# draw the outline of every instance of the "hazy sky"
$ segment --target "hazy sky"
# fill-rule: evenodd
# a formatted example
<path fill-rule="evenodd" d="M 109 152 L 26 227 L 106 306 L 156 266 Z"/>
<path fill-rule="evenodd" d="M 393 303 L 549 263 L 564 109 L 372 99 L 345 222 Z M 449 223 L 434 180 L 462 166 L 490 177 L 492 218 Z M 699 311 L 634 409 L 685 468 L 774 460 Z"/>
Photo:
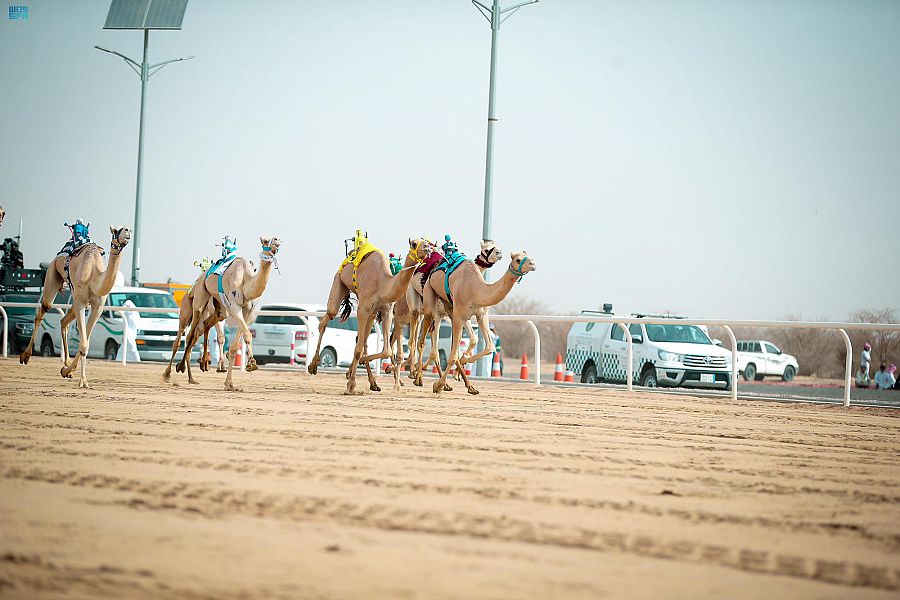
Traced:
<path fill-rule="evenodd" d="M 514 290 L 565 312 L 612 302 L 618 312 L 672 310 L 696 317 L 777 318 L 789 311 L 841 320 L 857 307 L 900 307 L 900 1 L 660 1 L 546 0 L 520 10 L 500 31 L 495 182 L 494 237 L 505 253 L 526 249 L 539 267 Z M 407 236 L 453 234 L 464 251 L 475 254 L 481 233 L 490 28 L 468 0 L 190 1 L 181 32 L 152 32 L 151 62 L 192 54 L 198 59 L 168 66 L 150 81 L 145 154 L 142 271 L 144 281 L 193 280 L 195 259 L 218 252 L 213 246 L 225 233 L 237 236 L 242 255 L 256 257 L 260 234 L 281 237 L 280 274 L 273 275 L 265 299 L 324 302 L 346 238 L 359 226 L 383 249 L 402 253 Z M 141 32 L 102 30 L 109 1 L 17 0 L 29 6 L 29 21 L 0 21 L 0 202 L 8 211 L 0 237 L 14 235 L 21 217 L 26 222 L 23 249 L 28 267 L 49 259 L 67 238 L 62 222 L 81 216 L 92 223 L 96 240 L 108 245 L 107 224 L 133 224 L 140 79 L 119 59 L 91 48 L 95 43 L 140 58 Z M 133 246 L 122 263 L 128 275 Z"/>

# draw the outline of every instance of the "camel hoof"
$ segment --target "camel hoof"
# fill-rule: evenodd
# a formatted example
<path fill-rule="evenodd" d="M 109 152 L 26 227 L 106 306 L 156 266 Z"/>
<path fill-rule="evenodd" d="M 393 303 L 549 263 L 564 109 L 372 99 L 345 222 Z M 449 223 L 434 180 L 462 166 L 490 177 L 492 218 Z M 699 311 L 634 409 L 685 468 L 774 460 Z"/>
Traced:
<path fill-rule="evenodd" d="M 225 386 L 225 390 L 227 391 L 238 392 L 242 392 L 243 390 L 234 386 L 235 385 L 226 383 Z"/>
<path fill-rule="evenodd" d="M 216 372 L 218 373 L 222 373 L 227 372 L 227 368 L 223 365 L 219 365 L 217 368 Z"/>
<path fill-rule="evenodd" d="M 468 387 L 468 393 L 472 395 L 478 395 L 479 393 L 479 391 L 473 387 L 469 386 L 471 387 Z"/>
<path fill-rule="evenodd" d="M 252 372 L 258 370 L 259 368 L 256 361 L 255 362 L 255 358 L 251 358 L 248 362 L 245 368 L 246 372 Z"/>
<path fill-rule="evenodd" d="M 445 383 L 444 386 L 444 391 L 452 391 L 453 389 L 451 386 Z"/>
<path fill-rule="evenodd" d="M 91 389 L 89 385 L 85 382 L 80 381 L 78 386 L 80 390 L 81 389 Z"/>
<path fill-rule="evenodd" d="M 373 381 L 370 385 L 370 389 L 371 391 L 380 392 L 381 390 L 381 388 L 374 382 Z"/>
<path fill-rule="evenodd" d="M 163 375 L 163 381 L 165 382 L 169 382 L 171 377 L 171 368 L 167 368 L 164 372 Z"/>
<path fill-rule="evenodd" d="M 433 393 L 438 394 L 440 394 L 444 389 L 444 384 L 439 380 L 433 384 Z"/>
<path fill-rule="evenodd" d="M 61 377 L 66 378 L 71 378 L 72 376 L 70 372 L 67 372 L 67 368 L 65 367 L 60 368 L 60 373 Z"/>
<path fill-rule="evenodd" d="M 317 375 L 317 369 L 319 362 L 319 357 L 317 354 L 309 363 L 307 369 L 310 375 Z"/>
<path fill-rule="evenodd" d="M 181 362 L 176 365 L 176 372 L 181 373 L 185 372 L 185 366 L 183 362 Z"/>
<path fill-rule="evenodd" d="M 28 364 L 31 354 L 30 352 L 25 352 L 21 353 L 19 358 L 20 360 L 20 364 Z"/>
<path fill-rule="evenodd" d="M 189 379 L 189 384 L 198 385 L 199 385 L 199 382 L 196 380 L 192 378 Z"/>
<path fill-rule="evenodd" d="M 385 374 L 391 374 L 392 372 L 392 365 L 389 364 L 385 366 L 384 371 Z"/>

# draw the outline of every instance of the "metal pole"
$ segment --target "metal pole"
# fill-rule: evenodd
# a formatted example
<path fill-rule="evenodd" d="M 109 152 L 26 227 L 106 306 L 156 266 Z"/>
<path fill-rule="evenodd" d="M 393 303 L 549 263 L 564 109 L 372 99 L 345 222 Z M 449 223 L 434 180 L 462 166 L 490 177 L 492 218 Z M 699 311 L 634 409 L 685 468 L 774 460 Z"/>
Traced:
<path fill-rule="evenodd" d="M 8 339 L 9 335 L 8 326 L 8 319 L 6 310 L 0 305 L 0 315 L 2 315 L 3 328 L 2 351 L 3 358 L 8 358 Z"/>
<path fill-rule="evenodd" d="M 133 255 L 131 278 L 131 286 L 139 285 L 140 268 L 141 204 L 142 191 L 143 161 L 144 130 L 146 95 L 146 89 L 149 71 L 148 54 L 149 30 L 144 29 L 143 60 L 141 66 L 141 97 L 139 131 L 135 210 L 133 233 Z"/>
<path fill-rule="evenodd" d="M 537 386 L 541 386 L 541 343 L 539 331 L 534 322 L 529 320 L 527 323 L 531 328 L 534 338 L 534 355 L 535 377 L 535 383 Z"/>
<path fill-rule="evenodd" d="M 731 375 L 732 379 L 732 400 L 737 402 L 738 371 L 736 338 L 732 329 L 730 326 L 725 325 L 724 327 L 730 339 L 732 350 L 732 371 Z"/>
<path fill-rule="evenodd" d="M 483 216 L 483 240 L 490 240 L 492 235 L 492 191 L 494 126 L 497 120 L 495 113 L 495 90 L 496 68 L 500 22 L 500 0 L 493 0 L 491 22 L 492 37 L 491 42 L 488 117 L 485 182 Z"/>

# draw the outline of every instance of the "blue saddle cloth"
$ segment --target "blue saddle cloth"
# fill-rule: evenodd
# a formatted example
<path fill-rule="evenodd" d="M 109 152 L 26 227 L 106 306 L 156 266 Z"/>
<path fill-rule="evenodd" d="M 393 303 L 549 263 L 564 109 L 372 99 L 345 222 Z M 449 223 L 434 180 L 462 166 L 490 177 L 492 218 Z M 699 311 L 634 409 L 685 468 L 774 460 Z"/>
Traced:
<path fill-rule="evenodd" d="M 69 258 L 73 257 L 85 248 L 94 243 L 88 238 L 80 238 L 76 240 L 69 239 L 56 256 L 65 256 Z M 105 256 L 105 251 L 101 248 L 101 256 Z"/>
<path fill-rule="evenodd" d="M 467 257 L 463 254 L 457 251 L 448 256 L 438 265 L 434 268 L 433 272 L 440 271 L 444 271 L 445 273 L 444 286 L 447 297 L 452 303 L 452 297 L 449 284 L 450 277 L 457 268 L 467 260 Z"/>

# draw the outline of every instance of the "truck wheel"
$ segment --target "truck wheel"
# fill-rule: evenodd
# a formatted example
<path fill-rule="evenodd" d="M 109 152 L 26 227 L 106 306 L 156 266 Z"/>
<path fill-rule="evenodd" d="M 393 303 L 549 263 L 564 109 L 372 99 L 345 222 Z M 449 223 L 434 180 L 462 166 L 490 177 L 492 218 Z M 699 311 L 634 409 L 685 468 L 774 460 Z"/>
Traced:
<path fill-rule="evenodd" d="M 644 387 L 654 388 L 658 387 L 658 383 L 656 373 L 654 369 L 648 369 L 641 374 L 640 381 L 640 385 Z"/>
<path fill-rule="evenodd" d="M 115 341 L 109 340 L 106 345 L 104 355 L 105 359 L 111 361 L 115 361 L 119 346 Z"/>
<path fill-rule="evenodd" d="M 795 371 L 794 367 L 790 365 L 786 367 L 782 376 L 783 381 L 788 382 L 793 380 L 795 376 Z"/>
<path fill-rule="evenodd" d="M 591 384 L 598 383 L 599 379 L 597 373 L 596 366 L 590 363 L 584 370 L 581 378 L 581 382 Z"/>
<path fill-rule="evenodd" d="M 41 356 L 48 357 L 54 356 L 54 350 L 52 341 L 49 337 L 45 336 L 41 343 Z"/>
<path fill-rule="evenodd" d="M 765 374 L 757 372 L 754 378 L 755 381 L 761 381 L 764 379 L 765 375 Z"/>
<path fill-rule="evenodd" d="M 749 381 L 756 378 L 756 366 L 752 363 L 750 363 L 745 366 L 743 373 L 743 376 L 745 380 Z"/>

